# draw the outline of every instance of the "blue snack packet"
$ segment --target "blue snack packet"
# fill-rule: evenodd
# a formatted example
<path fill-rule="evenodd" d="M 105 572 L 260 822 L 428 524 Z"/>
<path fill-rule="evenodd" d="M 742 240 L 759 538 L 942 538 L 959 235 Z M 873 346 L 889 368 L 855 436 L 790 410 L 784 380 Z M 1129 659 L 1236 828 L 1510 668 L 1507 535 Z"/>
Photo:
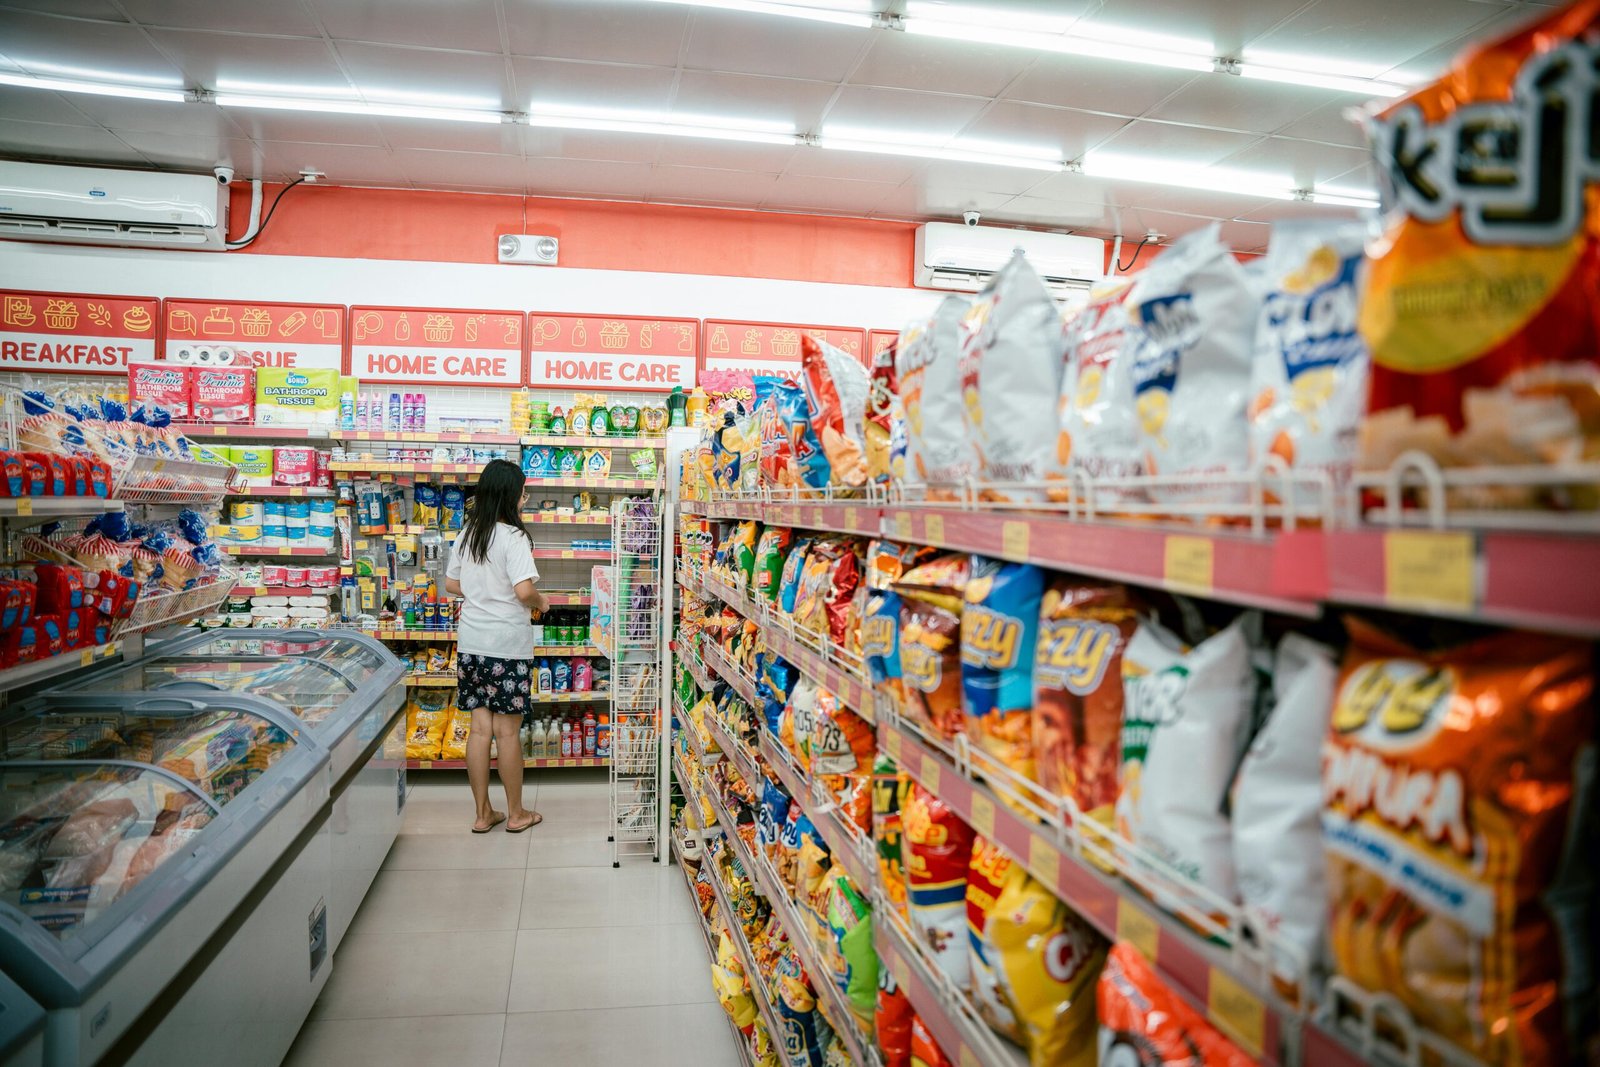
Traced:
<path fill-rule="evenodd" d="M 969 740 L 1027 780 L 1036 780 L 1032 741 L 1033 667 L 1045 573 L 1036 565 L 999 561 L 975 555 L 971 559 L 971 575 L 966 585 L 961 625 L 961 669 L 963 709 Z"/>

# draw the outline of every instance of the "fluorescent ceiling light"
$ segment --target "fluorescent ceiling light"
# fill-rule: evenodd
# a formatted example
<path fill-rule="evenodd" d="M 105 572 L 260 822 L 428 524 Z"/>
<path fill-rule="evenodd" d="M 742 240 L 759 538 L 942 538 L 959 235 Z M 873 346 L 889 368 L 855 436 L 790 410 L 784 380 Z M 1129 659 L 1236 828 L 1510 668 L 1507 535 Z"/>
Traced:
<path fill-rule="evenodd" d="M 1093 177 L 1140 182 L 1282 200 L 1294 200 L 1296 195 L 1290 184 L 1257 174 L 1224 169 L 1193 167 L 1153 160 L 1093 153 L 1083 159 L 1080 166 L 1082 174 Z"/>
<path fill-rule="evenodd" d="M 1292 69 L 1263 65 L 1255 62 L 1241 61 L 1236 65 L 1240 77 L 1318 88 L 1322 88 L 1371 96 L 1396 97 L 1407 91 L 1407 86 L 1385 80 L 1303 69 Z"/>
<path fill-rule="evenodd" d="M 653 2 L 752 13 L 777 15 L 847 26 L 870 28 L 878 22 L 875 15 L 856 4 L 839 7 L 813 6 L 803 3 L 770 2 L 766 0 L 653 0 Z"/>
<path fill-rule="evenodd" d="M 0 84 L 47 90 L 179 103 L 186 102 L 188 95 L 182 89 L 160 89 L 132 85 L 92 82 L 58 78 L 42 77 L 10 72 L 0 72 Z"/>
<path fill-rule="evenodd" d="M 1210 49 L 1181 50 L 1153 46 L 1148 43 L 1131 43 L 1083 33 L 1066 32 L 1064 20 L 1040 19 L 1035 27 L 1026 27 L 1016 18 L 998 20 L 975 12 L 965 17 L 960 9 L 930 9 L 927 14 L 907 15 L 903 21 L 905 32 L 969 42 L 976 42 L 1077 55 L 1201 72 L 1211 72 L 1216 65 Z"/>
<path fill-rule="evenodd" d="M 892 132 L 833 126 L 825 128 L 814 142 L 815 146 L 826 149 L 975 163 L 1054 172 L 1063 170 L 1064 164 L 1056 150 L 1039 146 L 999 144 L 979 141 L 960 140 L 941 145 L 911 141 Z"/>
<path fill-rule="evenodd" d="M 1375 195 L 1354 190 L 1318 189 L 1312 190 L 1309 198 L 1312 203 L 1359 208 L 1377 208 L 1380 202 Z"/>
<path fill-rule="evenodd" d="M 219 106 L 407 118 L 497 124 L 505 121 L 506 116 L 499 111 L 366 102 L 346 99 L 323 99 L 265 96 L 221 92 L 213 100 Z"/>
<path fill-rule="evenodd" d="M 791 123 L 694 115 L 682 115 L 669 112 L 555 107 L 534 103 L 526 119 L 530 126 L 609 132 L 621 132 L 785 145 L 798 144 L 800 139 Z"/>

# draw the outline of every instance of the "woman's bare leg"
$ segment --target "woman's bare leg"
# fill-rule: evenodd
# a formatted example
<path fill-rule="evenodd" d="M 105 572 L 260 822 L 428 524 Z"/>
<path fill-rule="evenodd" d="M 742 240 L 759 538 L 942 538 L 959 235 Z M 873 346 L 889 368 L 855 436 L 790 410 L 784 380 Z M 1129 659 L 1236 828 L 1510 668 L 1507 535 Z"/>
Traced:
<path fill-rule="evenodd" d="M 525 828 L 533 818 L 533 813 L 524 808 L 522 803 L 523 759 L 519 733 L 522 718 L 518 715 L 498 714 L 493 716 L 499 756 L 498 772 L 507 797 L 508 829 Z"/>
<path fill-rule="evenodd" d="M 478 708 L 472 710 L 472 718 L 466 753 L 468 776 L 476 810 L 475 830 L 486 830 L 502 817 L 490 805 L 488 797 L 490 742 L 495 730 L 494 719 L 511 717 L 494 715 L 486 709 Z M 500 751 L 506 751 L 503 741 Z"/>

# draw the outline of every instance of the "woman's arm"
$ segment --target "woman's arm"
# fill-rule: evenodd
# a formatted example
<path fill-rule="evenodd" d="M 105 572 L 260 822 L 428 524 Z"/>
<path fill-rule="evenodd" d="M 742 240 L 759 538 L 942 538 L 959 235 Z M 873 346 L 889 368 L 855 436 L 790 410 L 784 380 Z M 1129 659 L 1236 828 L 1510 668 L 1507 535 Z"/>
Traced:
<path fill-rule="evenodd" d="M 534 612 L 543 613 L 548 606 L 547 598 L 540 592 L 532 579 L 525 579 L 514 586 L 514 593 L 522 604 Z"/>
<path fill-rule="evenodd" d="M 454 596 L 459 596 L 463 595 L 462 587 L 460 582 L 457 578 L 447 577 L 445 581 L 445 589 L 448 594 Z"/>

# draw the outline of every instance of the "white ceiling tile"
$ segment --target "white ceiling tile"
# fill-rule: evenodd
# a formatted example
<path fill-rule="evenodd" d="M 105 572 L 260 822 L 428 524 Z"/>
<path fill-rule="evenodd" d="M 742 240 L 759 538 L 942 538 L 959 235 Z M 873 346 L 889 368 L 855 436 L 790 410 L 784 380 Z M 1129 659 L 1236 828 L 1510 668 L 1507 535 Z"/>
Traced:
<path fill-rule="evenodd" d="M 1381 72 L 1457 37 L 1501 13 L 1491 6 L 1455 0 L 1320 0 L 1270 32 L 1252 41 L 1244 53 L 1245 57 L 1309 57 L 1322 63 L 1337 62 Z"/>
<path fill-rule="evenodd" d="M 777 174 L 792 168 L 794 161 L 818 153 L 790 146 L 707 140 L 683 137 L 661 137 L 657 142 L 654 162 L 662 164 Z"/>
<path fill-rule="evenodd" d="M 1221 224 L 1221 239 L 1229 248 L 1240 252 L 1265 253 L 1270 243 L 1271 227 L 1263 223 L 1241 219 L 1224 219 Z"/>
<path fill-rule="evenodd" d="M 947 186 L 965 189 L 980 189 L 987 192 L 1018 195 L 1033 189 L 1052 176 L 1049 172 L 984 164 L 942 160 L 929 160 L 920 181 L 931 186 Z"/>
<path fill-rule="evenodd" d="M 686 115 L 713 116 L 755 121 L 791 122 L 799 133 L 816 127 L 837 87 L 829 83 L 737 74 L 685 71 L 679 80 L 671 110 Z"/>
<path fill-rule="evenodd" d="M 585 107 L 664 110 L 674 81 L 674 70 L 668 67 L 638 66 L 559 60 L 533 59 L 519 56 L 512 59 L 516 88 L 518 110 L 526 110 L 531 103 Z"/>
<path fill-rule="evenodd" d="M 1018 196 L 992 213 L 986 222 L 1015 222 L 1048 229 L 1097 230 L 1114 229 L 1118 210 L 1108 204 L 1067 201 L 1035 196 Z"/>
<path fill-rule="evenodd" d="M 895 184 L 881 182 L 857 181 L 796 175 L 782 175 L 768 191 L 763 207 L 770 209 L 792 209 L 810 211 L 828 211 L 846 215 L 864 216 L 869 214 L 898 188 Z"/>
<path fill-rule="evenodd" d="M 1433 47 L 1398 64 L 1394 70 L 1386 73 L 1405 83 L 1421 83 L 1432 80 L 1442 74 L 1468 47 L 1497 39 L 1518 29 L 1524 24 L 1545 16 L 1548 12 L 1541 7 L 1505 11 L 1473 27 L 1469 33 L 1440 43 Z"/>
<path fill-rule="evenodd" d="M 227 111 L 214 105 L 137 100 L 87 94 L 74 94 L 70 99 L 74 105 L 92 120 L 117 132 L 132 131 L 228 138 L 240 135 L 240 131 Z"/>
<path fill-rule="evenodd" d="M 140 155 L 111 133 L 94 126 L 74 126 L 24 122 L 0 118 L 0 154 L 29 159 L 100 163 L 119 163 L 140 166 L 148 165 Z"/>
<path fill-rule="evenodd" d="M 575 159 L 593 159 L 642 163 L 654 163 L 661 143 L 668 138 L 649 135 L 529 127 L 522 130 L 524 154 L 529 157 L 561 157 Z"/>
<path fill-rule="evenodd" d="M 1148 32 L 1210 43 L 1219 55 L 1236 55 L 1239 48 L 1307 5 L 1308 0 L 1188 0 L 1180 4 L 1167 0 L 1108 0 L 1104 8 L 1092 17 L 1093 23 L 1125 29 Z"/>
<path fill-rule="evenodd" d="M 329 144 L 298 143 L 268 141 L 259 143 L 263 153 L 263 172 L 281 177 L 294 175 L 307 168 L 322 171 L 327 175 L 327 182 L 334 185 L 358 182 L 385 182 L 395 185 L 405 185 L 401 169 L 392 153 L 383 148 Z"/>
<path fill-rule="evenodd" d="M 127 21 L 112 0 L 8 0 L 7 7 L 71 17 L 119 22 Z"/>
<path fill-rule="evenodd" d="M 151 45 L 138 28 L 130 24 L 59 19 L 23 11 L 0 9 L 0 54 L 29 73 L 112 81 L 123 80 L 132 82 L 182 87 L 183 73 Z"/>
<path fill-rule="evenodd" d="M 1275 131 L 1278 135 L 1306 139 L 1355 148 L 1365 148 L 1367 144 L 1366 136 L 1360 124 L 1351 117 L 1357 106 L 1346 100 L 1339 100 L 1315 109 Z"/>
<path fill-rule="evenodd" d="M 777 182 L 776 175 L 750 174 L 738 172 L 674 166 L 655 166 L 651 172 L 649 196 L 652 200 L 663 198 L 728 201 L 738 202 L 754 206 L 762 202 Z"/>
<path fill-rule="evenodd" d="M 1119 182 L 1114 201 L 1120 205 L 1135 205 L 1142 208 L 1221 218 L 1247 216 L 1254 210 L 1271 201 L 1267 198 L 1173 186 L 1130 182 Z"/>
<path fill-rule="evenodd" d="M 366 116 L 332 114 L 238 107 L 222 109 L 243 134 L 254 140 L 264 140 L 347 145 L 382 146 L 383 140 L 376 121 Z"/>
<path fill-rule="evenodd" d="M 850 28 L 777 16 L 696 9 L 688 31 L 688 43 L 683 55 L 686 68 L 841 81 L 848 75 L 860 51 L 873 40 L 870 35 L 883 32 L 862 28 Z"/>
<path fill-rule="evenodd" d="M 1297 187 L 1307 187 L 1330 179 L 1359 167 L 1370 159 L 1370 153 L 1362 149 L 1339 147 L 1313 142 L 1274 137 L 1250 146 L 1222 161 L 1219 165 L 1232 169 L 1255 171 L 1287 178 Z"/>
<path fill-rule="evenodd" d="M 1238 219 L 1269 223 L 1290 220 L 1326 220 L 1356 217 L 1359 213 L 1350 209 L 1337 209 L 1329 206 L 1300 201 L 1270 201 L 1254 206 L 1250 211 L 1238 213 Z"/>
<path fill-rule="evenodd" d="M 162 168 L 209 174 L 215 165 L 224 164 L 234 167 L 239 180 L 265 177 L 260 167 L 264 162 L 264 153 L 252 142 L 240 137 L 210 136 L 198 133 L 144 132 L 120 132 L 120 137 L 153 164 Z"/>
<path fill-rule="evenodd" d="M 1194 165 L 1208 165 L 1241 150 L 1260 138 L 1254 135 L 1143 121 L 1130 123 L 1116 134 L 1096 147 L 1096 151 L 1101 151 L 1119 156 L 1144 157 L 1164 162 Z"/>
<path fill-rule="evenodd" d="M 675 65 L 681 43 L 692 9 L 668 4 L 646 4 L 608 0 L 507 0 L 506 14 L 511 51 L 520 55 L 595 60 L 646 65 Z"/>
<path fill-rule="evenodd" d="M 421 119 L 380 118 L 375 121 L 382 138 L 390 147 L 414 149 L 521 155 L 523 150 L 523 136 L 520 127 L 512 124 L 489 124 L 461 123 Z"/>
<path fill-rule="evenodd" d="M 259 0 L 119 0 L 134 20 L 146 26 L 213 30 L 237 33 L 266 33 L 313 37 L 321 35 L 318 26 L 301 3 L 263 2 Z"/>
<path fill-rule="evenodd" d="M 1105 179 L 1090 177 L 1075 173 L 1064 172 L 1047 176 L 1042 182 L 1027 193 L 1029 197 L 1052 199 L 1067 202 L 1117 204 L 1118 185 Z"/>
<path fill-rule="evenodd" d="M 924 171 L 929 161 L 912 157 L 835 150 L 803 149 L 796 152 L 785 173 L 808 176 L 901 183 Z"/>
<path fill-rule="evenodd" d="M 874 35 L 872 48 L 850 77 L 851 84 L 939 91 L 984 96 L 995 96 L 1038 59 L 1037 55 L 1025 49 L 904 33 L 879 33 Z"/>
<path fill-rule="evenodd" d="M 503 48 L 496 0 L 450 0 L 447 4 L 433 0 L 307 0 L 331 36 L 342 39 L 498 52 Z"/>
<path fill-rule="evenodd" d="M 9 86 L 0 86 L 0 114 L 10 119 L 29 122 L 44 122 L 65 125 L 95 125 L 96 121 L 76 104 L 90 98 L 85 94 L 66 94 Z"/>
<path fill-rule="evenodd" d="M 949 185 L 929 186 L 919 182 L 897 187 L 875 209 L 877 214 L 892 213 L 904 217 L 958 219 L 965 210 L 994 211 L 1013 198 L 1006 194 L 976 189 L 966 189 Z"/>
<path fill-rule="evenodd" d="M 415 100 L 420 93 L 447 105 L 505 110 L 522 110 L 510 91 L 504 59 L 500 56 L 347 42 L 339 42 L 336 47 L 351 81 L 367 99 Z"/>
<path fill-rule="evenodd" d="M 1149 111 L 1145 117 L 1212 127 L 1268 133 L 1326 103 L 1331 96 L 1328 90 L 1294 86 L 1219 74 L 1198 78 L 1168 99 Z"/>
<path fill-rule="evenodd" d="M 535 158 L 524 161 L 525 184 L 529 195 L 586 195 L 629 198 L 643 201 L 649 186 L 652 168 L 648 164 L 550 158 Z"/>
<path fill-rule="evenodd" d="M 1075 56 L 1045 56 L 1006 93 L 1007 99 L 1129 116 L 1140 115 L 1197 77 L 1214 76 Z"/>
<path fill-rule="evenodd" d="M 893 135 L 939 142 L 955 137 L 982 111 L 985 102 L 979 99 L 905 90 L 858 87 L 846 87 L 823 120 L 823 130 L 835 125 L 857 129 L 884 131 Z"/>
<path fill-rule="evenodd" d="M 182 66 L 186 74 L 197 84 L 214 90 L 226 82 L 240 91 L 249 91 L 245 86 L 282 87 L 279 91 L 300 89 L 311 92 L 349 93 L 351 84 L 338 67 L 327 44 L 319 39 L 265 37 L 182 30 L 151 30 L 150 37 Z"/>
<path fill-rule="evenodd" d="M 1133 255 L 1133 247 L 1144 234 L 1152 230 L 1161 235 L 1163 244 L 1199 229 L 1216 220 L 1210 217 L 1173 212 L 1162 212 L 1135 205 L 1119 209 L 1120 229 L 1124 236 L 1123 263 L 1129 262 Z"/>
<path fill-rule="evenodd" d="M 1033 104 L 1000 102 L 986 112 L 962 133 L 963 138 L 1054 149 L 1062 160 L 1076 159 L 1089 149 L 1109 138 L 1129 121 L 1122 118 Z"/>
<path fill-rule="evenodd" d="M 407 179 L 421 187 L 434 187 L 442 183 L 476 185 L 521 191 L 525 184 L 525 165 L 520 156 L 400 149 L 393 152 L 393 160 Z"/>

